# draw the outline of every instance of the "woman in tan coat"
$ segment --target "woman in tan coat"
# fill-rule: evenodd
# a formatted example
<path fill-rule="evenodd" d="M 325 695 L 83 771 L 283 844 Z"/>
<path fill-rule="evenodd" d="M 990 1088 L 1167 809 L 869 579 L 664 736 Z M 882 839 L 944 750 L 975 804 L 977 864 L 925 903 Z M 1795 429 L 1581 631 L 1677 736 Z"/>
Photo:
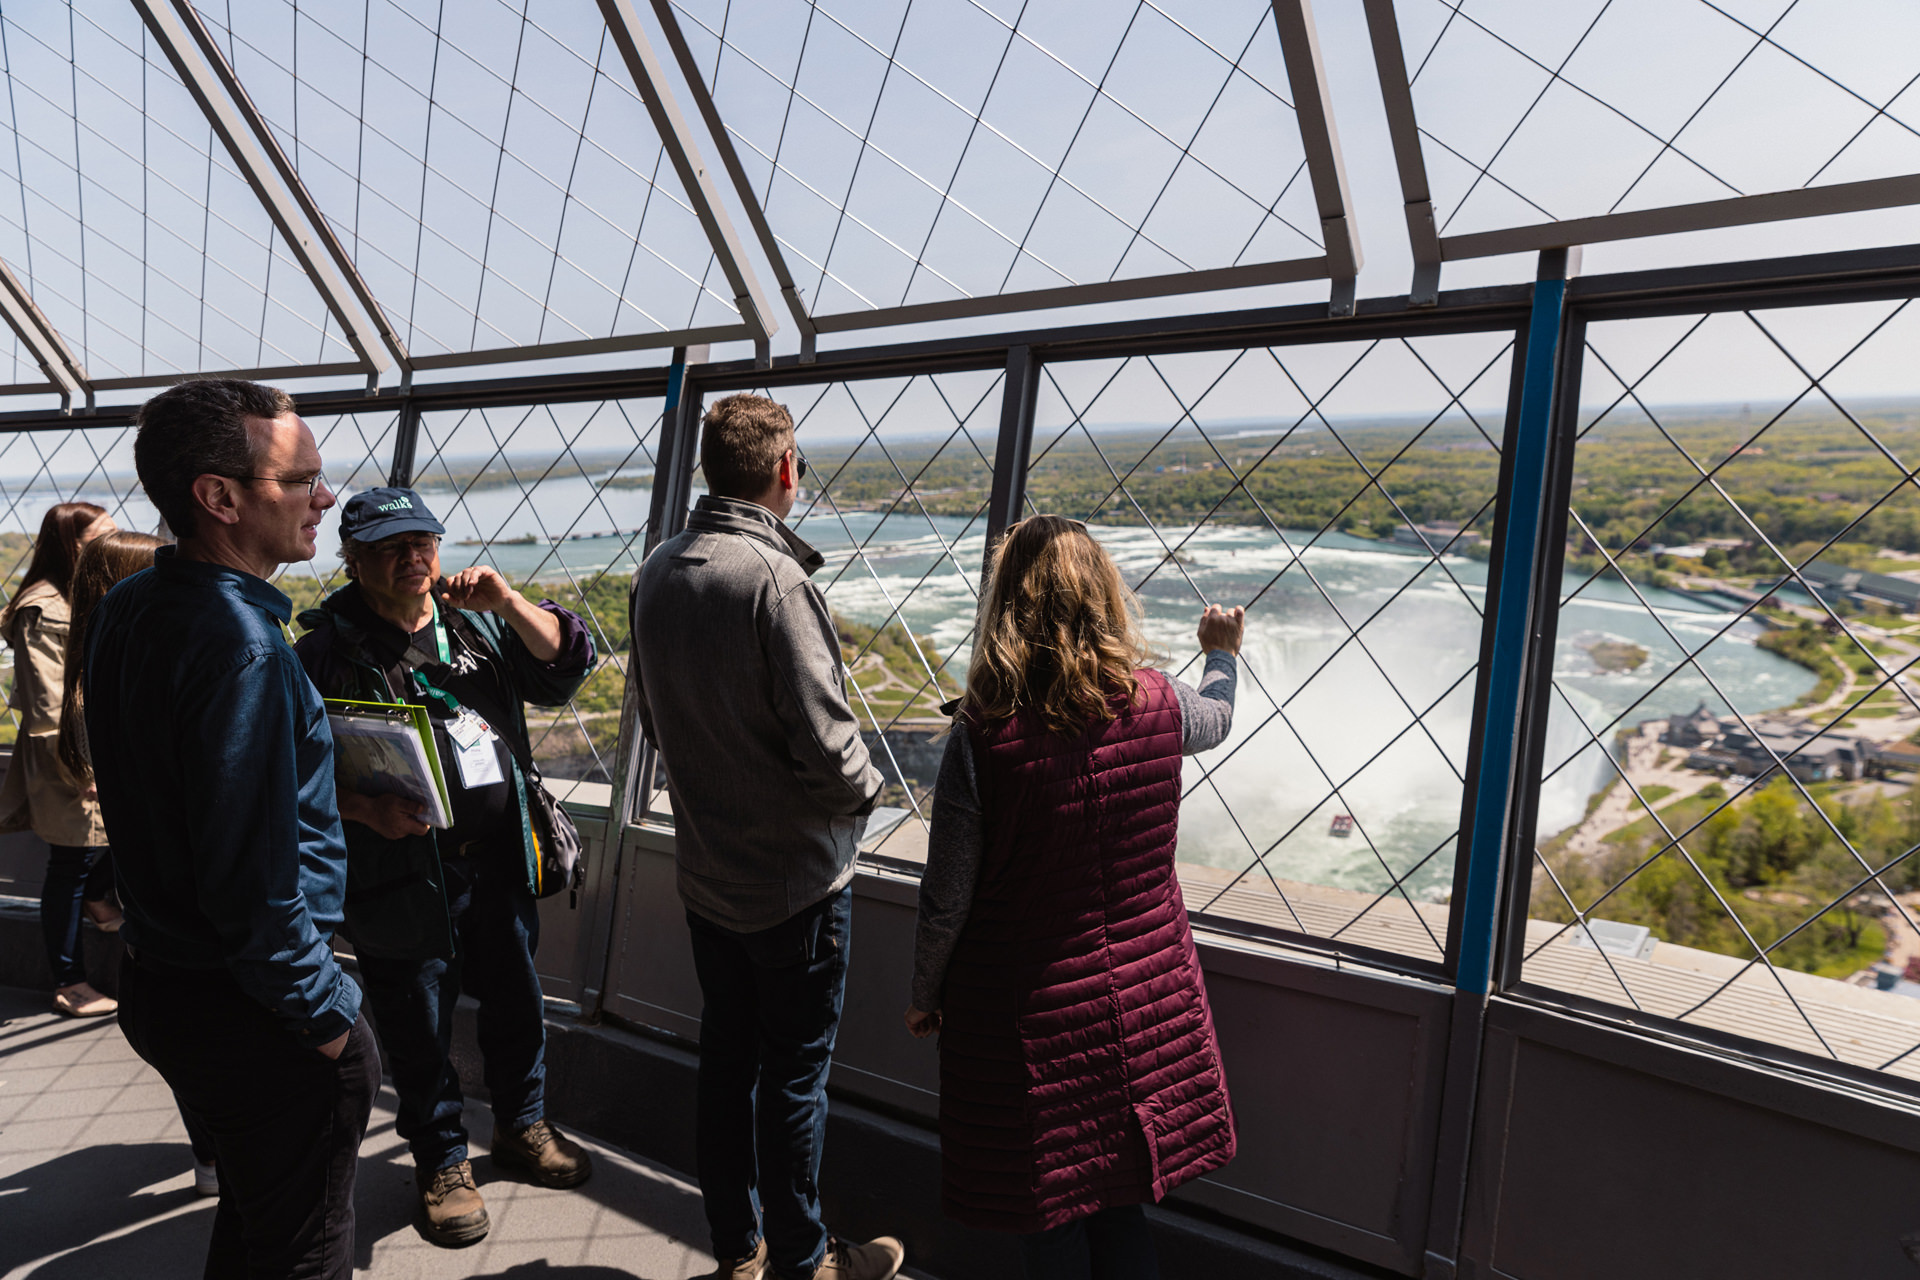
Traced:
<path fill-rule="evenodd" d="M 80 917 L 83 910 L 103 929 L 117 929 L 120 912 L 109 903 L 112 876 L 99 809 L 89 790 L 59 759 L 57 747 L 70 616 L 68 598 L 79 548 L 116 527 L 101 506 L 68 501 L 46 512 L 28 569 L 10 604 L 0 614 L 0 632 L 12 650 L 14 670 L 11 704 L 18 718 L 17 738 L 0 792 L 0 831 L 32 830 L 51 846 L 40 912 L 48 957 L 56 986 L 54 1010 L 73 1017 L 113 1014 L 118 1005 L 86 982 L 80 942 Z"/>

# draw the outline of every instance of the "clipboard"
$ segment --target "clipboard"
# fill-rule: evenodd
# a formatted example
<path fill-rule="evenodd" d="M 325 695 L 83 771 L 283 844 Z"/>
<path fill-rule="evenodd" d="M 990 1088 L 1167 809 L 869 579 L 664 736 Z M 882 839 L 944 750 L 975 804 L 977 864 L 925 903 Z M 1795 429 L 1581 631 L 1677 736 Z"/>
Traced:
<path fill-rule="evenodd" d="M 444 830 L 452 825 L 451 803 L 427 709 L 422 705 L 367 702 L 343 699 L 324 699 L 334 741 L 337 784 L 365 795 L 399 794 L 421 803 L 429 826 Z"/>

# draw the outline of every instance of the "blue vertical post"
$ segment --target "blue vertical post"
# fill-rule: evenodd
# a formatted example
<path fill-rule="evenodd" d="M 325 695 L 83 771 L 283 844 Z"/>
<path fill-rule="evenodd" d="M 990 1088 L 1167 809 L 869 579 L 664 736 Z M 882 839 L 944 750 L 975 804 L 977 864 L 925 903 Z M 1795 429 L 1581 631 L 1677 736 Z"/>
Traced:
<path fill-rule="evenodd" d="M 1498 556 L 1499 572 L 1494 586 L 1484 720 L 1475 728 L 1481 740 L 1470 831 L 1464 832 L 1467 873 L 1456 954 L 1455 991 L 1430 1209 L 1425 1272 L 1427 1280 L 1451 1280 L 1458 1268 L 1487 1006 L 1501 924 L 1502 892 L 1522 777 L 1522 734 L 1531 663 L 1543 545 L 1557 395 L 1562 362 L 1563 316 L 1572 250 L 1543 251 L 1532 298 Z"/>
<path fill-rule="evenodd" d="M 1499 924 L 1497 917 L 1519 760 L 1519 737 L 1541 545 L 1565 293 L 1567 250 L 1543 253 L 1539 279 L 1535 282 L 1500 565 L 1485 718 L 1468 853 L 1468 875 L 1456 974 L 1456 989 L 1482 995 L 1488 994 Z"/>
<path fill-rule="evenodd" d="M 678 532 L 683 525 L 691 489 L 691 474 L 697 454 L 701 395 L 687 380 L 687 366 L 705 362 L 709 348 L 702 346 L 691 348 L 675 348 L 669 369 L 660 437 L 656 451 L 647 535 L 643 551 L 649 554 L 659 543 Z"/>

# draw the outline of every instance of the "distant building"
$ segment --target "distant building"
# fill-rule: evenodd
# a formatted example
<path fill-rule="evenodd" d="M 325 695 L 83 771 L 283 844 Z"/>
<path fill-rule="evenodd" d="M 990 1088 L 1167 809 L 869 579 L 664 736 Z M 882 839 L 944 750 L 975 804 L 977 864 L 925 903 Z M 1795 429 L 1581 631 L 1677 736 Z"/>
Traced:
<path fill-rule="evenodd" d="M 1867 762 L 1868 772 L 1880 775 L 1893 772 L 1920 772 L 1920 745 L 1904 740 L 1875 744 Z"/>
<path fill-rule="evenodd" d="M 1850 569 L 1816 562 L 1802 567 L 1800 573 L 1807 586 L 1828 603 L 1844 601 L 1860 606 L 1891 605 L 1900 613 L 1920 612 L 1920 584 L 1882 574 Z"/>
<path fill-rule="evenodd" d="M 1875 749 L 1872 744 L 1849 735 L 1820 731 L 1803 718 L 1771 716 L 1752 721 L 1750 729 L 1722 724 L 1705 713 L 1704 704 L 1691 715 L 1670 720 L 1668 734 L 1679 732 L 1700 737 L 1698 744 L 1683 744 L 1664 734 L 1663 739 L 1692 747 L 1686 767 L 1726 775 L 1738 774 L 1762 779 L 1784 766 L 1787 773 L 1803 782 L 1857 780 L 1868 773 Z M 1709 725 L 1724 730 L 1709 738 Z"/>
<path fill-rule="evenodd" d="M 1661 735 L 1661 740 L 1671 745 L 1688 748 L 1694 748 L 1710 744 L 1720 737 L 1722 730 L 1720 722 L 1707 708 L 1704 699 L 1694 711 L 1683 716 L 1669 717 L 1667 727 Z"/>

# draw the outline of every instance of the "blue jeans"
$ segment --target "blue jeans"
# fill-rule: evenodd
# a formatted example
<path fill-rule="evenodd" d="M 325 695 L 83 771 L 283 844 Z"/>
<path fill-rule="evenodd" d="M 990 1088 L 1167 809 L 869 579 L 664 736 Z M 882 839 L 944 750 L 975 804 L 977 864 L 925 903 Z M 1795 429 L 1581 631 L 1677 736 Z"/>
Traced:
<path fill-rule="evenodd" d="M 1159 1273 L 1151 1234 L 1142 1206 L 1136 1204 L 1106 1209 L 1054 1228 L 1019 1237 L 1028 1280 L 1158 1280 Z"/>
<path fill-rule="evenodd" d="M 703 996 L 696 1120 L 697 1169 L 716 1258 L 737 1259 L 753 1254 L 764 1228 L 773 1273 L 784 1280 L 809 1279 L 824 1256 L 828 1236 L 820 1217 L 818 1181 L 827 1112 L 825 1086 L 843 1002 L 849 950 L 852 894 L 849 886 L 766 931 L 736 933 L 688 912 L 693 956 Z"/>
<path fill-rule="evenodd" d="M 67 987 L 86 981 L 81 938 L 82 901 L 102 901 L 113 891 L 112 861 L 105 846 L 83 847 L 51 845 L 41 898 L 41 916 L 46 952 L 56 987 Z"/>
<path fill-rule="evenodd" d="M 515 1133 L 544 1117 L 544 1001 L 533 959 L 539 932 L 537 905 L 515 867 L 451 856 L 442 861 L 457 955 L 452 961 L 360 957 L 363 986 L 381 1042 L 387 1053 L 399 1101 L 395 1130 L 408 1142 L 417 1169 L 430 1173 L 468 1159 L 467 1135 L 462 1120 L 462 1087 L 450 1055 L 454 1009 L 463 990 L 478 1000 L 477 1035 L 497 1128 Z"/>

